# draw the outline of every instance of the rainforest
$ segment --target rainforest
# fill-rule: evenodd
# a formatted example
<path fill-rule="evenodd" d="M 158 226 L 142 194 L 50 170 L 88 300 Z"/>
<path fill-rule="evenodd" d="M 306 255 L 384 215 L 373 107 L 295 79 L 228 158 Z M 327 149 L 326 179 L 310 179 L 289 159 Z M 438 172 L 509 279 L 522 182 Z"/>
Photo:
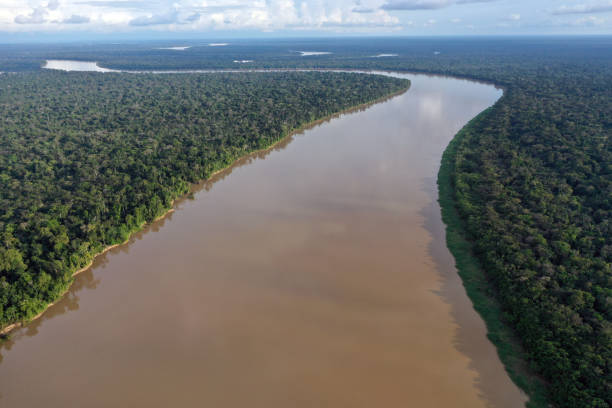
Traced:
<path fill-rule="evenodd" d="M 438 178 L 442 216 L 448 228 L 446 239 L 471 302 L 487 325 L 488 335 L 512 379 L 531 399 L 527 406 L 612 407 L 612 104 L 612 41 L 610 37 L 532 38 L 392 38 L 324 40 L 235 41 L 225 48 L 197 46 L 168 56 L 170 43 L 81 46 L 0 46 L 0 125 L 0 325 L 31 319 L 66 291 L 75 273 L 107 246 L 124 242 L 130 234 L 165 213 L 176 198 L 188 192 L 190 183 L 206 178 L 244 154 L 270 146 L 302 126 L 335 113 L 407 90 L 408 81 L 386 76 L 331 72 L 242 72 L 250 69 L 327 70 L 370 70 L 435 74 L 491 83 L 503 90 L 503 96 L 461 128 L 444 153 Z M 43 70 L 46 59 L 94 60 L 102 67 L 136 73 L 68 73 Z M 205 70 L 234 70 L 230 73 L 155 74 L 142 71 Z M 310 56 L 297 55 L 295 49 L 327 53 Z"/>
<path fill-rule="evenodd" d="M 356 74 L 305 73 L 197 75 L 107 75 L 46 72 L 3 75 L 0 99 L 3 119 L 1 148 L 2 224 L 0 322 L 5 326 L 35 316 L 64 292 L 71 281 L 73 273 L 89 263 L 93 256 L 109 246 L 126 241 L 131 233 L 168 211 L 174 199 L 188 192 L 190 184 L 208 177 L 247 153 L 268 147 L 302 126 L 336 113 L 406 89 L 409 81 L 373 76 L 362 76 L 356 81 Z"/>

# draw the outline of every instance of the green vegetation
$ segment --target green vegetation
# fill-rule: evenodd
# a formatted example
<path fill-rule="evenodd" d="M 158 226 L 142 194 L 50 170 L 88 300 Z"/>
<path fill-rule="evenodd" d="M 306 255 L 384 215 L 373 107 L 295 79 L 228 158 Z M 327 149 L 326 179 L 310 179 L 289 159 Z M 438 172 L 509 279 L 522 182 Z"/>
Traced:
<path fill-rule="evenodd" d="M 73 273 L 89 263 L 93 257 L 107 246 L 123 242 L 135 231 L 167 211 L 176 197 L 188 192 L 191 183 L 209 176 L 244 154 L 270 146 L 298 128 L 332 114 L 407 89 L 409 81 L 377 76 L 350 74 L 309 73 L 168 75 L 143 75 L 45 72 L 0 75 L 0 153 L 0 327 L 31 318 L 60 296 L 71 283 Z"/>
<path fill-rule="evenodd" d="M 473 242 L 473 251 L 497 290 L 497 296 L 503 308 L 503 319 L 514 327 L 528 353 L 532 368 L 550 382 L 552 400 L 561 407 L 608 407 L 610 403 L 611 319 L 610 251 L 612 195 L 611 165 L 612 157 L 608 142 L 609 130 L 605 112 L 610 112 L 610 100 L 598 99 L 597 92 L 566 92 L 549 99 L 540 95 L 535 98 L 524 90 L 511 88 L 500 102 L 478 120 L 471 123 L 453 148 L 452 173 L 453 198 L 467 234 Z"/>
<path fill-rule="evenodd" d="M 249 42 L 234 41 L 229 47 L 195 47 L 178 54 L 154 49 L 158 44 L 87 46 L 70 45 L 56 46 L 0 46 L 0 70 L 37 70 L 47 57 L 100 61 L 106 67 L 128 69 L 245 68 L 232 60 L 254 60 L 250 67 L 329 68 L 380 69 L 444 74 L 489 81 L 505 88 L 505 95 L 492 107 L 467 126 L 446 154 L 439 188 L 445 185 L 442 175 L 450 177 L 451 194 L 441 191 L 441 198 L 449 228 L 449 240 L 470 297 L 488 325 L 490 334 L 515 382 L 529 393 L 534 404 L 542 405 L 541 386 L 524 374 L 530 370 L 544 378 L 548 397 L 557 407 L 612 407 L 612 142 L 612 37 L 542 38 L 452 38 L 426 39 L 386 38 Z M 319 57 L 301 57 L 291 50 L 316 50 L 333 52 Z M 1 263 L 20 265 L 20 259 L 12 252 Z M 378 53 L 397 53 L 397 57 L 371 58 Z M 520 341 L 519 348 L 512 339 L 508 327 Z"/>
<path fill-rule="evenodd" d="M 487 336 L 497 348 L 499 356 L 512 380 L 531 397 L 527 406 L 534 408 L 547 408 L 549 403 L 545 384 L 531 373 L 525 362 L 529 359 L 518 340 L 508 325 L 504 324 L 503 311 L 499 303 L 496 299 L 496 292 L 488 280 L 487 275 L 475 256 L 472 242 L 467 235 L 465 222 L 461 217 L 456 206 L 454 191 L 455 158 L 457 154 L 457 147 L 474 124 L 483 116 L 487 114 L 488 110 L 471 121 L 469 125 L 457 134 L 444 152 L 438 176 L 439 198 L 443 220 L 446 225 L 446 236 L 447 246 L 455 258 L 456 266 L 465 288 L 476 309 L 487 325 Z"/>

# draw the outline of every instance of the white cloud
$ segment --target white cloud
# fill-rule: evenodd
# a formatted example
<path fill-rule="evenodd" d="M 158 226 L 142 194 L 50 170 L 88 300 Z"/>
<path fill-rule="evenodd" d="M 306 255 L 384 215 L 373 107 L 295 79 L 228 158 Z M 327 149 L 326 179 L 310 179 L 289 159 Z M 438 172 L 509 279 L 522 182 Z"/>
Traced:
<path fill-rule="evenodd" d="M 196 12 L 186 17 L 185 20 L 187 22 L 197 22 L 200 18 L 200 13 Z"/>
<path fill-rule="evenodd" d="M 180 30 L 260 30 L 264 31 L 287 30 L 309 30 L 324 29 L 332 31 L 375 28 L 398 28 L 400 19 L 379 8 L 386 0 L 254 0 L 61 0 L 7 0 L 0 0 L 0 31 L 17 31 L 32 30 L 31 25 L 38 25 L 37 30 L 52 30 L 60 24 L 73 24 L 93 31 L 153 29 L 159 30 L 169 28 Z"/>
<path fill-rule="evenodd" d="M 603 25 L 607 20 L 607 19 L 594 16 L 588 16 L 586 17 L 580 18 L 570 23 L 570 25 L 575 26 L 596 26 Z"/>
<path fill-rule="evenodd" d="M 45 22 L 48 14 L 47 8 L 43 7 L 36 7 L 27 15 L 22 14 L 18 15 L 14 18 L 14 22 L 18 24 L 41 24 Z"/>
<path fill-rule="evenodd" d="M 555 15 L 578 14 L 586 14 L 608 12 L 612 12 L 612 0 L 593 4 L 581 4 L 570 6 L 563 5 L 556 9 L 551 12 Z"/>
<path fill-rule="evenodd" d="M 512 13 L 501 19 L 500 20 L 496 25 L 496 27 L 503 28 L 503 29 L 520 27 L 521 23 L 521 14 L 516 13 Z"/>
<path fill-rule="evenodd" d="M 129 22 L 134 18 L 132 14 L 128 12 L 124 11 L 106 11 L 103 13 L 97 13 L 96 18 L 100 25 L 105 27 L 114 26 L 127 26 Z"/>
<path fill-rule="evenodd" d="M 170 24 L 177 23 L 179 22 L 178 18 L 179 18 L 178 12 L 176 10 L 165 13 L 141 16 L 139 16 L 129 21 L 129 25 L 134 26 L 150 26 Z"/>
<path fill-rule="evenodd" d="M 498 0 L 389 0 L 387 3 L 383 4 L 381 8 L 385 10 L 428 10 L 439 9 L 455 5 L 475 3 L 483 3 L 492 2 Z"/>
<path fill-rule="evenodd" d="M 505 27 L 503 33 L 525 31 L 544 33 L 556 27 L 598 27 L 597 32 L 610 34 L 610 16 L 601 13 L 612 10 L 612 0 L 512 0 L 512 9 L 505 9 L 511 1 L 493 0 L 0 0 L 0 32 L 14 31 L 19 32 L 37 31 L 72 30 L 99 32 L 135 32 L 171 30 L 185 32 L 245 31 L 276 32 L 298 31 L 357 32 L 390 32 L 410 29 L 410 33 L 444 34 L 463 33 L 475 23 L 477 33 L 496 33 L 496 27 Z M 535 10 L 534 3 L 542 8 Z M 576 28 L 575 33 L 585 30 Z M 551 14 L 562 16 L 552 18 Z"/>
<path fill-rule="evenodd" d="M 21 25 L 32 25 L 53 24 L 84 24 L 90 22 L 90 17 L 76 14 L 72 14 L 66 17 L 62 17 L 55 19 L 50 18 L 59 15 L 56 11 L 60 6 L 59 0 L 50 0 L 44 5 L 39 5 L 35 7 L 27 14 L 19 14 L 14 17 L 14 23 Z"/>
<path fill-rule="evenodd" d="M 61 23 L 68 24 L 82 24 L 89 23 L 91 19 L 90 18 L 86 16 L 82 16 L 73 14 L 69 17 L 62 20 Z"/>
<path fill-rule="evenodd" d="M 47 5 L 47 9 L 52 10 L 56 10 L 59 6 L 60 5 L 58 0 L 50 0 Z"/>
<path fill-rule="evenodd" d="M 130 0 L 93 0 L 89 1 L 77 1 L 72 4 L 83 6 L 88 6 L 102 8 L 116 8 L 139 9 L 146 9 L 147 5 L 151 6 L 155 6 L 155 2 L 151 2 L 135 0 L 136 1 Z"/>
<path fill-rule="evenodd" d="M 353 14 L 354 13 L 371 13 L 375 12 L 375 9 L 372 8 L 356 7 L 352 9 Z"/>

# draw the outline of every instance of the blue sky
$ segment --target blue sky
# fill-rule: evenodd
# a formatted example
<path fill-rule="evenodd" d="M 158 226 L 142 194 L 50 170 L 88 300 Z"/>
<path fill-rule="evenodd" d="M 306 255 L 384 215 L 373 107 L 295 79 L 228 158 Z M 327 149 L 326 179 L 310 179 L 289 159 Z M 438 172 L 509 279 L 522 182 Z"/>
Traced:
<path fill-rule="evenodd" d="M 56 36 L 76 34 L 84 39 L 89 36 L 120 35 L 140 37 L 152 36 L 189 37 L 196 35 L 207 35 L 211 37 L 259 35 L 380 35 L 495 35 L 612 34 L 612 0 L 326 0 L 109 0 L 0 0 L 0 32 L 4 37 L 23 38 L 48 34 Z"/>

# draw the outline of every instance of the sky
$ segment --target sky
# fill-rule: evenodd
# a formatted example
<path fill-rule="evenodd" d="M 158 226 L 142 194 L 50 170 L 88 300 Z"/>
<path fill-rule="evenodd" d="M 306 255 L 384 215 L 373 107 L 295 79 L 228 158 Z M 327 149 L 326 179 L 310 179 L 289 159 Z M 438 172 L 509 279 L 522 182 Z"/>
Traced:
<path fill-rule="evenodd" d="M 80 38 L 112 36 L 159 37 L 164 35 L 187 38 L 194 35 L 214 37 L 266 36 L 353 35 L 408 35 L 421 36 L 452 35 L 570 35 L 574 34 L 607 35 L 612 34 L 612 0 L 319 0 L 35 0 L 0 0 L 0 38 L 29 38 L 64 35 L 68 38 Z"/>

